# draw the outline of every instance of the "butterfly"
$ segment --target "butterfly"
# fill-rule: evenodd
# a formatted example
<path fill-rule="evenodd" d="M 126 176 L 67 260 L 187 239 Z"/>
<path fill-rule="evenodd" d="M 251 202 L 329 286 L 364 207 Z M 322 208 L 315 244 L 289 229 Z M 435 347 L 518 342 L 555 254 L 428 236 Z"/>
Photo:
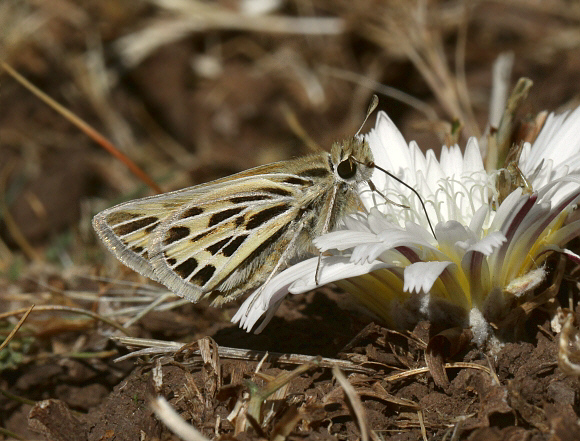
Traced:
<path fill-rule="evenodd" d="M 123 203 L 98 213 L 93 220 L 94 228 L 104 243 L 121 262 L 136 271 L 167 286 L 171 291 L 194 302 L 207 297 L 216 305 L 232 300 L 266 282 L 283 268 L 289 260 L 314 251 L 313 239 L 334 229 L 345 214 L 356 211 L 361 206 L 357 191 L 360 183 L 369 182 L 375 166 L 369 145 L 362 138 L 356 137 L 333 144 L 330 151 L 261 166 L 201 185 Z"/>

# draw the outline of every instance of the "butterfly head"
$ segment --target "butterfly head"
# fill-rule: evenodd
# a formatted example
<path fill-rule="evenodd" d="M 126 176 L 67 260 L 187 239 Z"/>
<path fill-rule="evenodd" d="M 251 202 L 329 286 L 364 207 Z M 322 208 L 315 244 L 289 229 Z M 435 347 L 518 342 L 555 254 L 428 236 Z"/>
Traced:
<path fill-rule="evenodd" d="M 355 136 L 354 138 L 339 142 L 334 143 L 331 148 L 331 158 L 335 175 L 340 180 L 353 184 L 368 181 L 371 177 L 374 168 L 373 155 L 367 142 Z"/>

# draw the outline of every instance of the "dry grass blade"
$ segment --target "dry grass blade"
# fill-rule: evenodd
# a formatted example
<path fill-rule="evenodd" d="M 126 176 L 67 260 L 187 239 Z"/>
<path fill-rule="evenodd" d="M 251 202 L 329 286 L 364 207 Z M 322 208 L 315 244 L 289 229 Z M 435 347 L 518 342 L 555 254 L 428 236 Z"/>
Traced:
<path fill-rule="evenodd" d="M 37 405 L 37 401 L 32 400 L 24 398 L 23 397 L 12 394 L 2 389 L 0 389 L 0 394 L 10 400 L 31 406 Z"/>
<path fill-rule="evenodd" d="M 401 379 L 429 372 L 428 366 L 423 368 L 419 368 L 413 369 L 406 371 L 397 373 L 384 378 L 384 381 L 389 382 L 397 381 Z M 444 366 L 445 369 L 454 369 L 469 368 L 483 371 L 491 376 L 492 374 L 491 370 L 488 367 L 468 362 L 457 362 L 453 363 L 446 363 Z"/>
<path fill-rule="evenodd" d="M 391 403 L 404 408 L 409 408 L 413 410 L 419 410 L 420 406 L 413 401 L 406 399 L 398 397 L 387 392 L 381 384 L 376 383 L 369 387 L 357 387 L 356 392 L 361 396 L 362 396 Z"/>
<path fill-rule="evenodd" d="M 428 441 L 427 436 L 426 428 L 425 425 L 424 418 L 422 410 L 418 410 L 417 412 L 419 424 L 420 424 L 421 433 L 424 441 Z"/>
<path fill-rule="evenodd" d="M 449 118 L 453 119 L 458 118 L 464 122 L 469 135 L 480 137 L 480 130 L 471 110 L 466 107 L 470 104 L 462 95 L 464 91 L 447 62 L 446 55 L 443 42 L 445 38 L 443 24 L 431 19 L 435 10 L 426 2 L 395 2 L 382 3 L 369 14 L 364 24 L 364 36 L 387 52 L 392 51 L 403 54 L 414 65 L 430 88 Z M 465 11 L 464 7 L 458 7 L 454 14 L 454 22 L 460 25 L 465 22 Z M 461 43 L 460 37 L 457 44 Z"/>
<path fill-rule="evenodd" d="M 14 328 L 0 345 L 0 351 L 2 351 L 9 343 L 16 334 L 35 306 L 36 305 L 32 304 L 22 317 Z"/>
<path fill-rule="evenodd" d="M 34 312 L 51 311 L 62 311 L 75 313 L 87 315 L 93 318 L 101 321 L 111 326 L 120 331 L 127 336 L 127 331 L 122 326 L 115 322 L 109 319 L 91 311 L 79 308 L 63 306 L 59 305 L 43 305 L 41 306 L 35 306 Z M 12 316 L 21 314 L 26 312 L 30 309 L 26 308 L 27 309 L 21 309 L 15 310 L 0 314 L 0 319 Z"/>
<path fill-rule="evenodd" d="M 330 368 L 337 366 L 341 369 L 348 371 L 361 373 L 372 374 L 376 372 L 374 369 L 367 368 L 346 360 L 342 360 L 329 358 L 296 354 L 290 354 L 260 351 L 225 347 L 221 346 L 217 348 L 218 353 L 221 358 L 251 361 L 258 361 L 263 360 L 271 363 L 286 364 L 297 364 L 312 363 L 316 362 L 319 367 Z M 143 355 L 173 355 L 188 344 L 183 343 L 150 339 L 146 339 L 130 337 L 110 337 L 114 340 L 130 348 L 145 348 L 117 358 L 117 362 Z M 192 355 L 200 355 L 199 350 L 195 350 L 190 353 Z"/>
<path fill-rule="evenodd" d="M 153 384 L 155 391 L 156 394 L 161 394 L 161 392 L 163 384 L 163 372 L 161 363 L 159 359 L 157 359 L 153 368 L 152 369 L 152 376 Z"/>
<path fill-rule="evenodd" d="M 434 348 L 435 345 L 430 346 L 428 351 L 425 352 L 425 361 L 432 377 L 436 385 L 444 390 L 448 388 L 450 384 L 446 371 L 444 368 L 444 355 L 443 351 L 439 348 Z"/>
<path fill-rule="evenodd" d="M 189 441 L 210 441 L 204 435 L 195 428 L 184 420 L 169 404 L 163 397 L 158 397 L 150 403 L 151 407 L 159 419 L 163 421 L 166 426 L 174 433 L 184 440 Z"/>
<path fill-rule="evenodd" d="M 466 77 L 465 64 L 467 41 L 467 35 L 469 19 L 469 6 L 467 2 L 462 3 L 463 13 L 458 25 L 457 40 L 455 50 L 455 79 L 458 99 L 470 122 L 477 122 L 471 101 L 469 88 Z M 477 131 L 473 135 L 480 135 Z"/>
<path fill-rule="evenodd" d="M 142 347 L 156 351 L 150 353 L 167 354 L 174 353 L 180 350 L 185 345 L 184 343 L 142 338 L 132 337 L 111 337 L 111 340 L 115 341 L 128 347 L 129 348 Z M 122 359 L 133 358 L 132 357 L 124 356 L 115 361 L 122 361 Z M 126 355 L 135 356 L 136 352 Z"/>
<path fill-rule="evenodd" d="M 222 371 L 219 354 L 219 346 L 211 337 L 204 337 L 197 342 L 204 365 L 205 393 L 207 405 L 209 406 L 211 399 L 223 385 L 222 382 Z"/>
<path fill-rule="evenodd" d="M 302 412 L 294 406 L 291 406 L 276 425 L 273 430 L 270 436 L 270 441 L 284 441 L 298 423 L 302 418 Z"/>
<path fill-rule="evenodd" d="M 34 261 L 42 260 L 39 254 L 22 233 L 18 223 L 13 217 L 9 209 L 6 199 L 7 189 L 6 189 L 8 179 L 14 168 L 15 163 L 12 161 L 5 164 L 4 165 L 0 172 L 0 212 L 5 225 L 11 236 L 29 260 Z"/>
<path fill-rule="evenodd" d="M 138 312 L 137 314 L 122 325 L 126 328 L 128 328 L 134 324 L 150 312 L 166 301 L 166 300 L 176 296 L 172 293 L 169 292 L 162 294 L 158 297 L 152 301 L 146 306 L 142 308 L 141 307 L 137 308 Z M 116 314 L 121 314 L 118 310 Z"/>
<path fill-rule="evenodd" d="M 115 144 L 120 147 L 122 151 L 126 152 L 132 147 L 137 146 L 131 127 L 118 108 L 112 101 L 112 92 L 117 78 L 107 70 L 103 42 L 95 35 L 87 40 L 88 50 L 83 58 L 72 63 L 72 69 L 75 82 L 105 125 L 107 133 L 109 133 Z"/>
<path fill-rule="evenodd" d="M 514 121 L 516 112 L 527 97 L 528 93 L 534 83 L 529 78 L 520 78 L 509 97 L 497 130 L 488 142 L 488 149 L 485 164 L 487 170 L 495 170 L 505 166 L 506 157 L 511 144 L 512 136 L 514 128 Z"/>
<path fill-rule="evenodd" d="M 206 364 L 210 364 L 215 373 L 219 375 L 219 347 L 213 339 L 209 337 L 205 337 L 197 341 L 202 359 Z"/>
<path fill-rule="evenodd" d="M 243 31 L 280 34 L 326 35 L 335 35 L 340 34 L 344 31 L 345 23 L 342 18 L 330 17 L 297 17 L 274 15 L 255 15 L 248 20 L 248 16 L 216 3 L 210 3 L 198 1 L 162 0 L 150 0 L 150 2 L 170 12 L 170 16 L 165 15 L 158 18 L 144 29 L 119 39 L 116 44 L 117 48 L 125 64 L 132 67 L 136 66 L 160 47 L 181 39 L 192 33 L 200 33 L 214 30 L 225 29 L 229 31 Z"/>
<path fill-rule="evenodd" d="M 278 390 L 300 375 L 309 370 L 319 366 L 316 360 L 297 367 L 297 368 L 290 372 L 285 372 L 279 375 L 269 382 L 263 387 L 259 388 L 253 383 L 249 382 L 248 386 L 250 387 L 251 396 L 248 406 L 248 415 L 258 422 L 261 422 L 261 409 L 264 401 Z"/>
<path fill-rule="evenodd" d="M 420 112 L 430 121 L 439 121 L 436 110 L 432 106 L 418 99 L 413 96 L 398 89 L 380 83 L 363 75 L 330 66 L 320 66 L 319 69 L 322 73 L 360 85 L 380 94 L 398 101 Z"/>
<path fill-rule="evenodd" d="M 574 312 L 569 312 L 559 311 L 560 321 L 563 323 L 559 339 L 558 356 L 558 364 L 561 370 L 568 375 L 580 376 L 580 333 L 578 329 L 574 327 Z"/>
<path fill-rule="evenodd" d="M 86 122 L 47 95 L 27 80 L 5 62 L 0 59 L 0 66 L 18 82 L 50 107 L 59 113 L 78 128 L 90 138 L 107 151 L 126 165 L 133 174 L 144 182 L 145 184 L 158 193 L 162 193 L 161 188 L 140 168 L 128 157 L 121 152 L 105 138 Z"/>
<path fill-rule="evenodd" d="M 10 59 L 18 55 L 21 45 L 26 43 L 31 39 L 34 34 L 39 32 L 46 24 L 50 18 L 41 13 L 33 13 L 19 0 L 5 0 L 0 3 L 0 41 L 2 41 L 2 57 Z"/>
<path fill-rule="evenodd" d="M 207 376 L 205 381 L 206 393 L 206 398 L 209 399 L 222 385 L 222 381 L 219 350 L 219 346 L 211 337 L 205 337 L 192 343 L 184 345 L 174 352 L 174 359 L 178 361 L 187 360 L 193 355 L 199 354 L 204 364 L 204 370 Z M 207 392 L 211 389 L 212 393 Z"/>
<path fill-rule="evenodd" d="M 0 434 L 7 436 L 9 439 L 12 438 L 18 440 L 26 440 L 27 438 L 21 436 L 12 431 L 0 427 Z"/>
<path fill-rule="evenodd" d="M 317 153 L 323 151 L 323 148 L 315 142 L 307 132 L 300 122 L 296 114 L 290 107 L 287 103 L 283 102 L 280 106 L 280 108 L 288 125 L 292 131 L 305 145 L 308 149 L 314 153 Z"/>
<path fill-rule="evenodd" d="M 334 376 L 344 390 L 345 394 L 349 401 L 353 412 L 354 412 L 357 424 L 361 433 L 361 441 L 368 441 L 368 429 L 363 406 L 360 398 L 353 387 L 338 367 L 334 367 L 332 371 Z"/>

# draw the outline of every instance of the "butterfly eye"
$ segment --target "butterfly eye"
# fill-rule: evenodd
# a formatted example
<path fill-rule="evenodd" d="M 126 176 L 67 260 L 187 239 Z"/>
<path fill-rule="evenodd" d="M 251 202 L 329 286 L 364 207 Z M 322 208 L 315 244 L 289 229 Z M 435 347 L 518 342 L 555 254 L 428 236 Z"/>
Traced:
<path fill-rule="evenodd" d="M 349 179 L 355 176 L 356 172 L 356 163 L 352 162 L 348 159 L 341 162 L 340 163 L 337 168 L 338 175 L 343 179 Z"/>

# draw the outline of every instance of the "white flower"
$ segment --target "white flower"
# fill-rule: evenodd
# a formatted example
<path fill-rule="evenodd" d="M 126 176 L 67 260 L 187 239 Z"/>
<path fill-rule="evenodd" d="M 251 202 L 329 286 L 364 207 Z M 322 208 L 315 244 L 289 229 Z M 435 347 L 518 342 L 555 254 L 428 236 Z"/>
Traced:
<path fill-rule="evenodd" d="M 318 285 L 314 282 L 318 257 L 306 260 L 283 271 L 249 297 L 232 320 L 248 331 L 266 314 L 257 332 L 268 322 L 287 293 L 297 294 L 334 281 L 390 326 L 406 329 L 422 318 L 452 324 L 472 327 L 475 342 L 481 343 L 488 337 L 489 321 L 499 319 L 524 295 L 545 279 L 546 273 L 543 264 L 550 251 L 564 251 L 573 258 L 580 258 L 562 247 L 572 238 L 580 233 L 580 221 L 564 224 L 580 195 L 580 108 L 573 112 L 560 115 L 550 115 L 536 141 L 523 147 L 518 166 L 531 185 L 532 193 L 517 187 L 499 204 L 495 182 L 497 173 L 485 171 L 477 141 L 470 138 L 463 155 L 458 146 L 443 147 L 439 162 L 431 150 L 423 154 L 415 142 L 408 144 L 385 113 L 379 111 L 376 126 L 366 137 L 377 165 L 392 173 L 417 191 L 425 203 L 426 214 L 417 196 L 411 190 L 377 169 L 372 178 L 374 184 L 385 197 L 410 208 L 405 208 L 390 204 L 367 186 L 361 186 L 360 196 L 366 210 L 345 218 L 343 228 L 320 237 L 314 242 L 320 251 L 331 255 L 322 257 Z M 434 226 L 435 238 L 429 226 L 428 218 Z"/>

